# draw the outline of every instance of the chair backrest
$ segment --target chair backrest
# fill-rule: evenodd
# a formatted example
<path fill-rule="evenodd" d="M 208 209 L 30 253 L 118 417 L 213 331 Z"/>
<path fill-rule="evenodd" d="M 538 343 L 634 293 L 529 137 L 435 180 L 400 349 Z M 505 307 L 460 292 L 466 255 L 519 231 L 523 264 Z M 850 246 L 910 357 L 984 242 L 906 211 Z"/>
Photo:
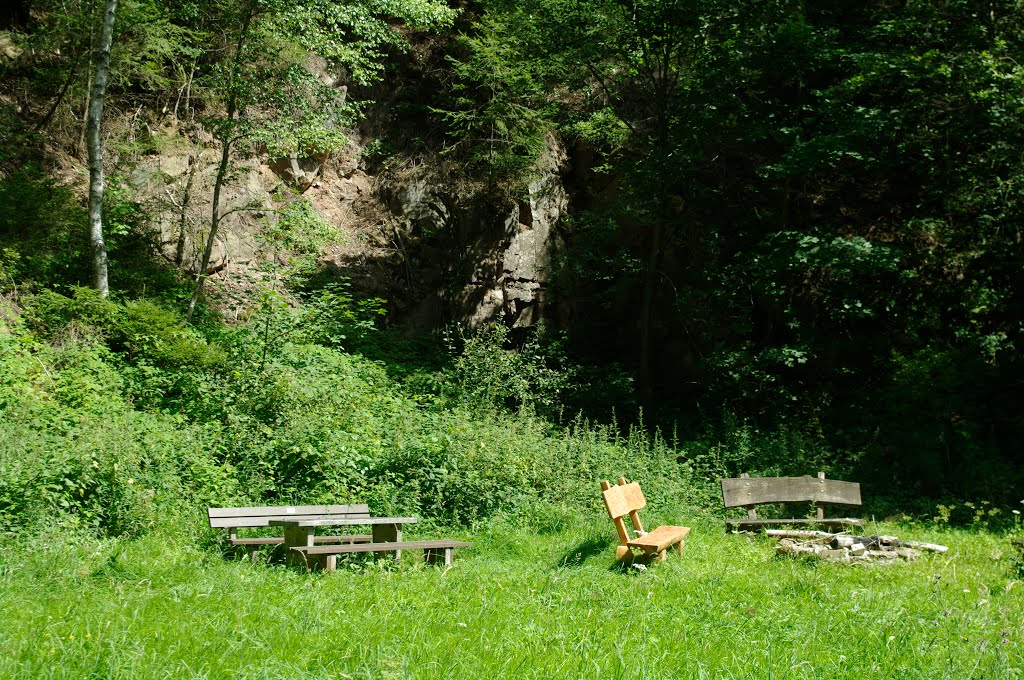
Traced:
<path fill-rule="evenodd" d="M 208 508 L 210 526 L 214 528 L 263 527 L 269 526 L 270 520 L 295 519 L 342 518 L 363 519 L 370 518 L 368 504 L 355 504 L 353 505 L 328 505 L 226 508 Z"/>
<path fill-rule="evenodd" d="M 611 485 L 607 482 L 602 482 L 603 496 L 607 511 L 612 519 L 617 519 L 636 511 L 646 506 L 646 500 L 638 483 L 636 482 L 626 484 L 624 478 L 620 478 L 618 485 Z"/>
<path fill-rule="evenodd" d="M 753 478 L 745 475 L 739 478 L 723 478 L 721 482 L 724 504 L 726 508 L 748 506 L 769 503 L 804 502 L 862 505 L 859 483 L 827 479 L 822 472 L 818 476 Z"/>
<path fill-rule="evenodd" d="M 619 477 L 617 485 L 613 486 L 606 481 L 601 482 L 602 493 L 606 508 L 615 526 L 622 545 L 626 545 L 630 539 L 623 517 L 628 515 L 633 525 L 634 529 L 642 533 L 644 529 L 637 511 L 646 506 L 646 501 L 639 484 L 635 482 L 627 483 L 624 477 Z"/>

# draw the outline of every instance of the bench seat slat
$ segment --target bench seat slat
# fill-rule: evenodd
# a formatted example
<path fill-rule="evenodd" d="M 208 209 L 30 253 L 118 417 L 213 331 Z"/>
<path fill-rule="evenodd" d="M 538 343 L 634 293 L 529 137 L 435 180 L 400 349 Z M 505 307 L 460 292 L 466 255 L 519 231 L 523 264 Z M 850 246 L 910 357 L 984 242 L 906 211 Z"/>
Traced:
<path fill-rule="evenodd" d="M 310 555 L 322 555 L 376 552 L 390 552 L 408 549 L 436 549 L 466 547 L 470 547 L 472 543 L 461 541 L 445 539 L 435 540 L 407 541 L 329 545 L 308 547 L 304 546 L 297 546 L 290 548 L 294 551 Z"/>
<path fill-rule="evenodd" d="M 629 541 L 627 546 L 640 548 L 647 552 L 660 552 L 681 541 L 688 535 L 690 528 L 677 526 L 666 525 L 658 527 L 654 530 L 644 535 Z"/>

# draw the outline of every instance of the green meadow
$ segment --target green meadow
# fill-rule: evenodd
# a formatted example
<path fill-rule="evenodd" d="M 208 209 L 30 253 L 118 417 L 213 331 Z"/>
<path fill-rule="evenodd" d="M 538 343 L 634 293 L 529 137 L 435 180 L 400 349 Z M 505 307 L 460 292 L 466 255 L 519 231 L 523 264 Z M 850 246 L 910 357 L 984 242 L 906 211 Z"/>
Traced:
<path fill-rule="evenodd" d="M 353 559 L 329 575 L 273 564 L 273 553 L 249 560 L 197 545 L 198 534 L 155 532 L 137 540 L 100 539 L 43 531 L 8 540 L 0 551 L 0 676 L 8 678 L 645 678 L 1016 678 L 1024 674 L 1024 589 L 1011 547 L 1004 536 L 899 523 L 870 527 L 906 538 L 945 543 L 950 551 L 892 564 L 834 564 L 775 556 L 771 539 L 725 533 L 717 517 L 663 515 L 661 519 L 686 522 L 694 526 L 684 555 L 646 569 L 615 567 L 612 524 L 598 515 L 566 514 L 560 524 L 537 531 L 522 517 L 459 533 L 475 545 L 460 551 L 450 569 L 425 566 L 408 552 L 401 561 Z"/>

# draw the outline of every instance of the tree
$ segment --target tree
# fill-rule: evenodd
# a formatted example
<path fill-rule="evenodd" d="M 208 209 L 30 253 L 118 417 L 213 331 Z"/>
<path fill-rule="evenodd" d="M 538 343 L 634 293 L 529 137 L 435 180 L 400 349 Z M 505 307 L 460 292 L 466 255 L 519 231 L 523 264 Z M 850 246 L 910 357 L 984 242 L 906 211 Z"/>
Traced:
<path fill-rule="evenodd" d="M 110 65 L 110 56 L 118 0 L 106 0 L 102 17 L 99 39 L 96 45 L 93 81 L 89 99 L 87 133 L 90 177 L 89 194 L 89 238 L 94 264 L 94 286 L 104 298 L 109 295 L 106 246 L 103 235 L 102 207 L 104 194 L 103 153 L 101 138 L 101 127 L 103 108 Z"/>
<path fill-rule="evenodd" d="M 226 213 L 221 210 L 221 193 L 229 177 L 234 152 L 242 144 L 264 144 L 271 155 L 327 153 L 346 143 L 343 126 L 352 122 L 358 110 L 342 90 L 326 86 L 304 67 L 307 52 L 315 52 L 337 67 L 347 68 L 352 82 L 367 85 L 379 77 L 387 49 L 402 49 L 406 44 L 404 37 L 390 22 L 395 18 L 416 29 L 434 29 L 451 23 L 456 13 L 439 0 L 296 0 L 236 0 L 223 4 L 219 20 L 225 41 L 220 53 L 226 56 L 207 77 L 208 92 L 222 104 L 221 114 L 206 117 L 205 123 L 219 144 L 221 152 L 211 208 L 210 224 L 187 313 L 190 318 L 202 294 L 214 243 Z"/>

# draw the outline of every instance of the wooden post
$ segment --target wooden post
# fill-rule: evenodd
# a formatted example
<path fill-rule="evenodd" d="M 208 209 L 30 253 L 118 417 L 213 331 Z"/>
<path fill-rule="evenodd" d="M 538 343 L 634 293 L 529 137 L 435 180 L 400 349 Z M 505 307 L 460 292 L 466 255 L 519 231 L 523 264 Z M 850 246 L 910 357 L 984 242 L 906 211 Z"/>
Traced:
<path fill-rule="evenodd" d="M 393 542 L 400 542 L 402 539 L 401 525 L 395 524 L 375 524 L 372 528 L 372 539 L 374 543 Z M 394 550 L 393 557 L 396 561 L 400 559 L 401 555 L 401 550 Z"/>
<path fill-rule="evenodd" d="M 616 528 L 620 540 L 621 546 L 626 546 L 629 540 L 628 534 L 626 530 L 624 522 L 621 517 L 613 518 L 613 522 Z M 602 481 L 601 486 L 603 491 L 607 491 L 611 486 L 608 481 Z"/>
<path fill-rule="evenodd" d="M 756 507 L 753 505 L 746 506 L 748 516 L 748 520 L 756 520 L 757 518 Z M 749 473 L 741 473 L 740 478 L 743 479 L 750 479 Z"/>
<path fill-rule="evenodd" d="M 424 557 L 427 564 L 434 565 L 441 565 L 446 567 L 451 566 L 454 552 L 454 548 L 429 548 L 424 550 Z"/>
<path fill-rule="evenodd" d="M 820 501 L 816 503 L 816 518 L 820 521 L 824 520 L 824 512 L 825 504 Z M 825 480 L 825 472 L 818 472 L 817 476 L 819 480 Z"/>
<path fill-rule="evenodd" d="M 639 516 L 638 511 L 634 509 L 629 512 L 630 519 L 633 525 L 634 529 L 642 533 L 645 532 Z M 625 486 L 627 483 L 624 477 L 619 477 L 617 481 L 619 486 Z"/>
<path fill-rule="evenodd" d="M 287 564 L 307 564 L 306 554 L 289 549 L 294 546 L 311 547 L 314 545 L 314 527 L 296 527 L 286 526 L 284 529 L 284 548 L 288 553 Z"/>

